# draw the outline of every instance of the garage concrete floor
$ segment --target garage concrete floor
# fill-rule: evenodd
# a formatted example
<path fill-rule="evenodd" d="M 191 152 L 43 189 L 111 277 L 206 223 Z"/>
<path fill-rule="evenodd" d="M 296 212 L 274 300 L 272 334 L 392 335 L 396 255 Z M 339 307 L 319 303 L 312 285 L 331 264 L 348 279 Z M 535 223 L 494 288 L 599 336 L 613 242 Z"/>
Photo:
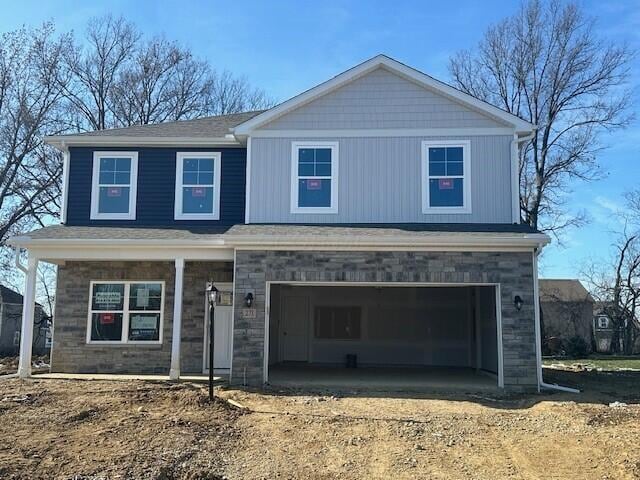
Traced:
<path fill-rule="evenodd" d="M 494 391 L 498 389 L 496 376 L 484 373 L 477 373 L 474 369 L 468 368 L 444 367 L 361 367 L 354 369 L 345 368 L 303 365 L 274 365 L 269 368 L 269 382 L 272 386 L 291 387 L 328 387 L 340 390 L 363 389 L 381 391 L 449 391 L 469 392 L 482 391 Z"/>

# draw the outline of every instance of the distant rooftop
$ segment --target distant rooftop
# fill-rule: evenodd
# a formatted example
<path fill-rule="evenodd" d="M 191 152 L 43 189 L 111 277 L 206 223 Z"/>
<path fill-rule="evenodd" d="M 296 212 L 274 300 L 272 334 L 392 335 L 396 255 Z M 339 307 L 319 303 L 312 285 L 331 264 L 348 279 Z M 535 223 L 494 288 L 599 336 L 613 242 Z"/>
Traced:
<path fill-rule="evenodd" d="M 581 302 L 586 301 L 593 302 L 593 298 L 579 280 L 575 279 L 540 279 L 539 282 L 540 295 L 541 301 L 550 301 Z"/>
<path fill-rule="evenodd" d="M 23 296 L 19 293 L 10 288 L 0 284 L 0 303 L 17 304 L 23 304 Z"/>

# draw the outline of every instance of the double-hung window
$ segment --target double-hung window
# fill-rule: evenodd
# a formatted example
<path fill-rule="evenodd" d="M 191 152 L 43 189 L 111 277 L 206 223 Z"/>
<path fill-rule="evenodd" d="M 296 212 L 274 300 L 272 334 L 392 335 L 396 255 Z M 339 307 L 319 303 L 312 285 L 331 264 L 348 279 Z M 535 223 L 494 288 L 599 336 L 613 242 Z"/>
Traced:
<path fill-rule="evenodd" d="M 423 141 L 422 146 L 422 199 L 423 213 L 471 213 L 470 164 L 470 141 Z"/>
<path fill-rule="evenodd" d="M 138 152 L 117 152 L 94 152 L 93 164 L 91 204 L 91 219 L 128 220 L 134 220 L 136 216 L 136 203 Z"/>
<path fill-rule="evenodd" d="M 178 152 L 176 158 L 175 219 L 184 220 L 218 220 L 220 216 L 220 190 L 221 168 L 221 152 Z"/>
<path fill-rule="evenodd" d="M 291 213 L 338 213 L 338 142 L 293 142 L 292 147 L 291 209 Z"/>
<path fill-rule="evenodd" d="M 164 287 L 164 281 L 96 281 L 91 283 L 90 292 L 87 339 L 87 343 L 95 343 L 118 344 L 123 343 L 158 344 L 162 342 Z"/>

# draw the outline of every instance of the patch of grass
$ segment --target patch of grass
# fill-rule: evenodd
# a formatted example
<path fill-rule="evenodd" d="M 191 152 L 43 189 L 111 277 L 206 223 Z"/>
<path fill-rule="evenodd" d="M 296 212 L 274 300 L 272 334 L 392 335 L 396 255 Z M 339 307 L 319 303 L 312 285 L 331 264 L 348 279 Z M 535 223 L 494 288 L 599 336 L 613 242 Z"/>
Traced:
<path fill-rule="evenodd" d="M 621 369 L 636 369 L 640 370 L 640 356 L 635 356 L 631 357 L 625 356 L 593 356 L 588 358 L 576 359 L 569 359 L 557 357 L 548 357 L 543 359 L 543 365 L 547 366 L 561 364 L 568 366 L 580 365 L 589 367 L 615 371 Z"/>

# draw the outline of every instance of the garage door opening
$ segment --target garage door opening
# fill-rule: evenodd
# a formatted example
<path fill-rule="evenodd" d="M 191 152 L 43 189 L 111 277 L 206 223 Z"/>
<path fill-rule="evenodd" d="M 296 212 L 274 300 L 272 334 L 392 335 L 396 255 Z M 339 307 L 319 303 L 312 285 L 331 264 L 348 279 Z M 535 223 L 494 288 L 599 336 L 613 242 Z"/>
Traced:
<path fill-rule="evenodd" d="M 499 383 L 499 347 L 496 286 L 359 286 L 270 284 L 270 294 L 268 360 L 268 380 L 271 385 L 292 386 L 306 385 L 310 386 L 357 387 L 494 389 Z"/>

